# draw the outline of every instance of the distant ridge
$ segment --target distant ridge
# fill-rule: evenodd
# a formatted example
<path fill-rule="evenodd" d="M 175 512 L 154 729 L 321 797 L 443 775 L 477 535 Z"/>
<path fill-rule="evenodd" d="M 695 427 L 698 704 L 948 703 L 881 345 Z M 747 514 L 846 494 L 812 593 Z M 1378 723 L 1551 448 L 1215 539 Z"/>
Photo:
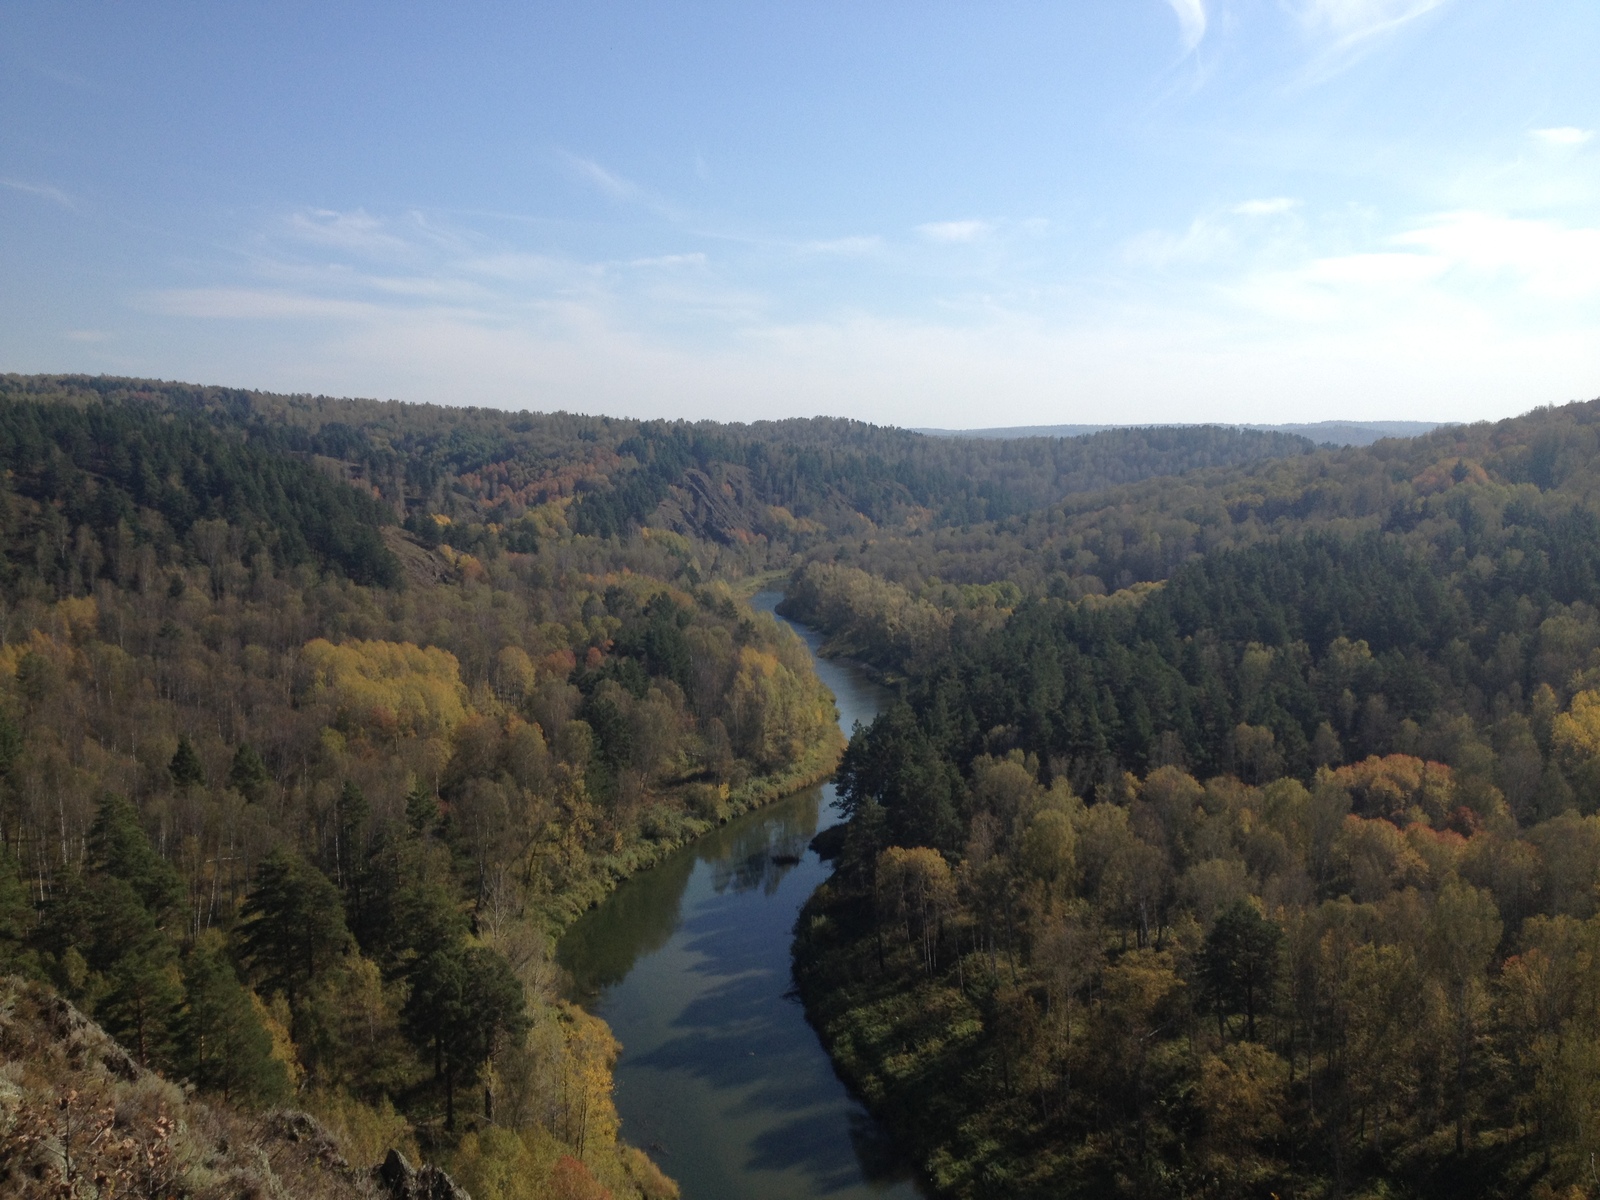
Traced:
<path fill-rule="evenodd" d="M 1314 423 L 1277 424 L 1186 423 L 1182 425 L 1209 424 L 1260 431 L 1300 435 L 1320 444 L 1365 446 L 1385 438 L 1419 436 L 1439 427 L 1440 422 L 1396 421 L 1359 422 L 1349 421 L 1326 421 Z M 1004 427 L 962 430 L 919 428 L 912 431 L 930 436 L 996 439 L 1012 439 L 1038 437 L 1073 438 L 1120 428 L 1131 428 L 1140 426 L 1074 424 L 1068 425 Z M 1179 427 L 1173 423 L 1150 423 Z"/>

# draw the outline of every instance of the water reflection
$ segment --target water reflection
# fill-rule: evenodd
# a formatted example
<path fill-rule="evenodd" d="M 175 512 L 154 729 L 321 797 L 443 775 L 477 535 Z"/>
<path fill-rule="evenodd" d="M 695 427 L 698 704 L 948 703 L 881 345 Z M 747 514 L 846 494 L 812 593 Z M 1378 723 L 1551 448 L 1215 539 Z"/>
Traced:
<path fill-rule="evenodd" d="M 800 861 L 817 826 L 822 802 L 822 789 L 818 786 L 785 801 L 770 814 L 776 821 L 731 823 L 712 836 L 713 847 L 698 857 L 711 866 L 714 890 L 720 894 L 730 888 L 740 892 L 758 888 L 768 897 L 775 893 L 780 882 Z M 726 844 L 728 834 L 735 834 L 732 846 Z"/>
<path fill-rule="evenodd" d="M 789 941 L 797 910 L 829 871 L 806 846 L 819 828 L 837 822 L 831 785 L 806 791 L 738 819 L 631 880 L 569 930 L 558 950 L 587 1004 L 610 1024 L 625 1047 L 617 1068 L 617 1099 L 625 1137 L 649 1150 L 682 1185 L 685 1200 L 830 1197 L 913 1197 L 920 1194 L 877 1126 L 841 1086 L 797 1002 L 790 995 Z M 822 661 L 818 671 L 837 696 L 844 726 L 872 718 L 885 699 L 881 689 L 847 665 Z M 769 610 L 775 596 L 758 598 Z"/>

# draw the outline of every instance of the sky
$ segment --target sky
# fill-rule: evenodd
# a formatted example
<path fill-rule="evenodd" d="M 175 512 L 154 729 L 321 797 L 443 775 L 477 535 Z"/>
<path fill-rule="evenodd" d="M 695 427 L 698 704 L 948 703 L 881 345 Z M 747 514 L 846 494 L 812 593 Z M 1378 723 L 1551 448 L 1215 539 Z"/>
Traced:
<path fill-rule="evenodd" d="M 1013 424 L 1493 418 L 1600 394 L 1600 4 L 1590 0 L 1181 0 L 570 3 L 0 3 L 0 371 L 111 373 L 288 391 L 641 416 L 743 420 L 827 413 L 914 427 L 993 427 Z"/>

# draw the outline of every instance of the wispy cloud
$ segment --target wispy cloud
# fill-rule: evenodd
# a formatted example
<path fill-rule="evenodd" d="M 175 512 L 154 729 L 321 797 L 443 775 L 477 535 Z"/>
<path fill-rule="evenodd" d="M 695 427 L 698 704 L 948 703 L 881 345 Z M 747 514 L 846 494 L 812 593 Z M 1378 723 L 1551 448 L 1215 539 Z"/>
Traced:
<path fill-rule="evenodd" d="M 382 310 L 370 303 L 285 291 L 246 287 L 214 287 L 208 288 L 166 289 L 145 293 L 140 307 L 163 315 L 224 320 L 360 320 L 379 315 Z"/>
<path fill-rule="evenodd" d="M 987 236 L 993 228 L 987 221 L 969 219 L 926 223 L 917 226 L 917 232 L 926 239 L 933 242 L 950 244 L 975 242 Z"/>
<path fill-rule="evenodd" d="M 882 249 L 882 239 L 876 236 L 848 236 L 839 238 L 814 241 L 805 244 L 800 248 L 804 252 L 823 255 L 854 256 L 870 255 Z"/>
<path fill-rule="evenodd" d="M 1302 0 L 1298 6 L 1301 19 L 1311 30 L 1332 38 L 1338 47 L 1348 47 L 1399 28 L 1450 2 L 1450 0 Z"/>
<path fill-rule="evenodd" d="M 1588 142 L 1593 136 L 1594 131 L 1571 126 L 1562 126 L 1536 129 L 1530 131 L 1530 135 L 1536 139 L 1547 144 L 1557 146 L 1575 146 Z"/>
<path fill-rule="evenodd" d="M 1238 243 L 1226 223 L 1211 216 L 1201 216 L 1194 219 L 1187 230 L 1181 233 L 1153 230 L 1135 236 L 1124 246 L 1124 257 L 1129 264 L 1141 267 L 1164 269 L 1175 266 L 1210 263 L 1231 256 Z"/>
<path fill-rule="evenodd" d="M 287 220 L 288 232 L 294 239 L 348 252 L 389 255 L 408 252 L 411 245 L 410 241 L 394 232 L 389 222 L 374 217 L 362 209 L 347 212 L 319 209 L 308 209 L 292 213 Z"/>
<path fill-rule="evenodd" d="M 687 267 L 703 267 L 707 265 L 707 256 L 701 252 L 670 254 L 640 258 L 629 261 L 627 265 L 634 268 L 662 268 L 667 269 Z"/>
<path fill-rule="evenodd" d="M 1294 85 L 1301 88 L 1315 86 L 1339 75 L 1379 48 L 1408 25 L 1450 4 L 1453 0 L 1285 0 L 1315 49 L 1313 55 L 1301 71 Z"/>
<path fill-rule="evenodd" d="M 1186 52 L 1191 51 L 1203 40 L 1208 26 L 1208 17 L 1204 0 L 1166 0 L 1178 19 L 1181 38 Z"/>
<path fill-rule="evenodd" d="M 564 158 L 571 171 L 578 177 L 614 200 L 625 201 L 638 200 L 643 192 L 638 185 L 622 176 L 607 169 L 594 160 L 576 155 L 564 154 Z"/>
<path fill-rule="evenodd" d="M 1235 214 L 1254 217 L 1278 215 L 1288 212 L 1298 206 L 1298 201 L 1288 196 L 1247 200 L 1234 206 L 1232 210 Z"/>
<path fill-rule="evenodd" d="M 1600 300 L 1600 230 L 1484 212 L 1449 212 L 1383 239 L 1373 249 L 1246 269 L 1219 286 L 1222 294 L 1276 323 L 1300 323 L 1310 327 L 1387 337 L 1398 327 L 1430 325 L 1442 330 L 1453 322 L 1464 342 L 1481 337 L 1486 345 L 1506 339 L 1520 328 L 1591 328 L 1594 301 Z"/>
<path fill-rule="evenodd" d="M 11 190 L 35 196 L 52 202 L 70 210 L 77 208 L 74 199 L 65 192 L 53 186 L 28 182 L 6 178 L 0 178 L 0 185 Z"/>
<path fill-rule="evenodd" d="M 1572 300 L 1600 295 L 1600 228 L 1573 228 L 1549 221 L 1513 218 L 1494 214 L 1469 211 L 1444 215 L 1425 226 L 1398 236 L 1395 243 L 1416 247 L 1451 267 L 1482 277 L 1507 276 L 1510 282 L 1537 296 L 1561 300 Z"/>

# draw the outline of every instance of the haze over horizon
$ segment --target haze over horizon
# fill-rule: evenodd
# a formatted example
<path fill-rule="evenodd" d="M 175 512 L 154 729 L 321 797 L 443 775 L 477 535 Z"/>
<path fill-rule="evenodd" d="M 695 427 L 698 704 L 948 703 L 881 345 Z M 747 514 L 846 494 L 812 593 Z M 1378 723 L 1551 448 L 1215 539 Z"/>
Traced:
<path fill-rule="evenodd" d="M 826 413 L 912 427 L 1493 418 L 1600 394 L 1600 89 L 1588 58 L 1600 39 L 1600 7 L 1569 0 L 1534 7 L 1492 0 L 1139 0 L 1111 5 L 583 6 L 373 7 L 9 4 L 0 15 L 0 273 L 0 370 L 131 374 L 268 389 L 653 416 L 746 420 Z"/>

